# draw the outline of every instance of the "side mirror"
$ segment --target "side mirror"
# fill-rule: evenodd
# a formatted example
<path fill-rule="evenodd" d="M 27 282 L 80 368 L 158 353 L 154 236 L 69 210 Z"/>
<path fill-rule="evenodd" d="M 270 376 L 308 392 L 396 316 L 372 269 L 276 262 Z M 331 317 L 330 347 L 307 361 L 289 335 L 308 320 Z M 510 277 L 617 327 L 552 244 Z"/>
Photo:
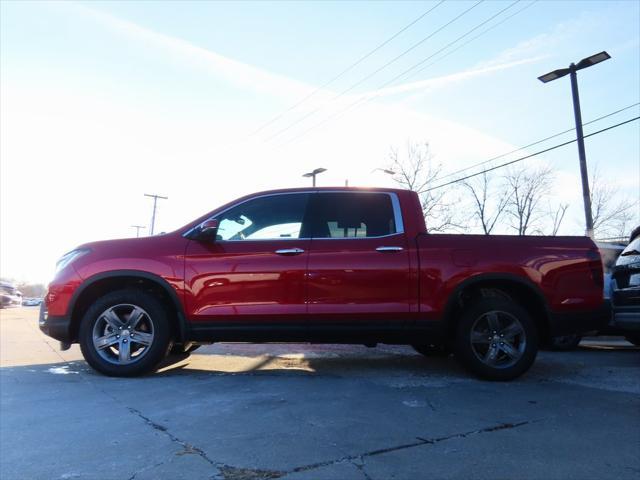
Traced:
<path fill-rule="evenodd" d="M 209 219 L 201 224 L 197 236 L 198 240 L 215 241 L 219 225 L 219 221 L 216 219 Z"/>

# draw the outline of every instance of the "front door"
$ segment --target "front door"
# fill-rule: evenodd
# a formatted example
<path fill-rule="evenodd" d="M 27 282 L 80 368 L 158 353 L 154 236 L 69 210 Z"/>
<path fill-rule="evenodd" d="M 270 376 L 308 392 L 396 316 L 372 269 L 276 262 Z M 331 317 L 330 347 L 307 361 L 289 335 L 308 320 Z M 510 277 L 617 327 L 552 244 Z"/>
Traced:
<path fill-rule="evenodd" d="M 280 323 L 292 321 L 303 321 L 306 313 L 305 292 L 306 263 L 311 240 L 299 238 L 310 193 L 287 193 L 262 196 L 247 200 L 215 216 L 219 223 L 217 240 L 207 242 L 191 241 L 187 248 L 185 263 L 188 315 L 191 321 L 202 322 L 223 322 L 227 323 L 276 321 Z"/>
<path fill-rule="evenodd" d="M 369 324 L 393 322 L 399 324 L 408 319 L 410 307 L 410 291 L 409 258 L 398 201 L 394 193 L 370 192 L 321 192 L 311 198 L 308 215 L 312 237 L 311 251 L 308 262 L 308 279 L 307 292 L 309 320 L 325 325 L 330 323 L 343 324 Z"/>

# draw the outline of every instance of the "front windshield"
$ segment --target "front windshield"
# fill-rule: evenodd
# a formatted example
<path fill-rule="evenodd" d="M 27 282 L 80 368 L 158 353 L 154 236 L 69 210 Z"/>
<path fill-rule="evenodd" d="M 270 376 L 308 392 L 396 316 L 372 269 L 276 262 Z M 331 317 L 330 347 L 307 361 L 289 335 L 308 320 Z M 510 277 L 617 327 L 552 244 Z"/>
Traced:
<path fill-rule="evenodd" d="M 636 255 L 640 255 L 640 237 L 637 237 L 631 242 L 627 246 L 623 251 L 620 256 Z"/>

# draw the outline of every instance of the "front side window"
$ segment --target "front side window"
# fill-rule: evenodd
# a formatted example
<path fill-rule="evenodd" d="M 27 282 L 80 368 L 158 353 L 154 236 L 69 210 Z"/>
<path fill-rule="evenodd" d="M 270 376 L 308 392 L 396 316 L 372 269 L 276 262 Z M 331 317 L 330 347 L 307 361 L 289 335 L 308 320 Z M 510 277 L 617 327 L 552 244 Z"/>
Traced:
<path fill-rule="evenodd" d="M 321 192 L 315 195 L 312 200 L 313 204 L 308 219 L 309 227 L 314 238 L 356 238 L 377 237 L 397 233 L 392 203 L 390 195 L 383 193 L 365 193 L 347 192 L 325 193 Z"/>
<path fill-rule="evenodd" d="M 218 233 L 218 240 L 275 240 L 300 238 L 300 232 L 309 194 L 302 193 L 300 194 L 288 194 L 272 195 L 253 199 L 238 205 L 217 216 L 219 222 Z"/>

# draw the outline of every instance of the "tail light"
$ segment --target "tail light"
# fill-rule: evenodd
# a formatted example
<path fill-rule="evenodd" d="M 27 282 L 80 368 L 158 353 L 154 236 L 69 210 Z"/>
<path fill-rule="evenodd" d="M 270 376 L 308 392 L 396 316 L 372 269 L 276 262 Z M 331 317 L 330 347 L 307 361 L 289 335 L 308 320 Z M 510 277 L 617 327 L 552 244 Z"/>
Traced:
<path fill-rule="evenodd" d="M 602 260 L 600 254 L 598 250 L 589 250 L 587 253 L 587 257 L 589 261 L 589 266 L 591 274 L 592 279 L 595 285 L 602 289 L 604 288 L 604 280 Z"/>

